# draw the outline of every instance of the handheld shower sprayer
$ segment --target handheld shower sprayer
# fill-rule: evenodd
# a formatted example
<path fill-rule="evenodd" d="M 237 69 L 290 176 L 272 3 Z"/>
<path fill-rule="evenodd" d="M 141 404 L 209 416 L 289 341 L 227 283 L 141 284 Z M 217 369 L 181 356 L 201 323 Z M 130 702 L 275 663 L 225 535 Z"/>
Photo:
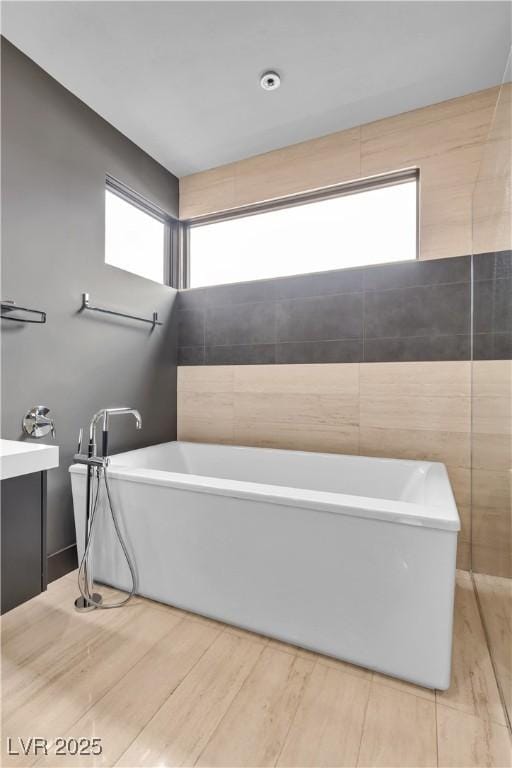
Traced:
<path fill-rule="evenodd" d="M 135 569 L 120 530 L 110 491 L 107 469 L 109 465 L 108 444 L 110 417 L 120 415 L 134 415 L 137 430 L 142 429 L 142 420 L 138 410 L 127 407 L 104 408 L 94 414 L 90 423 L 87 453 L 83 453 L 83 429 L 79 431 L 78 450 L 74 457 L 74 462 L 86 465 L 86 504 L 84 553 L 80 563 L 78 574 L 78 584 L 81 595 L 75 601 L 75 608 L 79 611 L 88 611 L 98 608 L 113 608 L 122 606 L 130 600 L 136 589 L 136 578 Z M 131 575 L 132 587 L 127 597 L 121 601 L 113 604 L 104 604 L 101 595 L 93 591 L 94 584 L 91 559 L 91 546 L 95 523 L 99 497 L 101 479 L 103 479 L 112 521 Z M 96 430 L 99 421 L 102 421 L 102 446 L 101 457 L 97 452 Z M 96 476 L 96 488 L 93 495 L 92 490 L 94 475 Z"/>

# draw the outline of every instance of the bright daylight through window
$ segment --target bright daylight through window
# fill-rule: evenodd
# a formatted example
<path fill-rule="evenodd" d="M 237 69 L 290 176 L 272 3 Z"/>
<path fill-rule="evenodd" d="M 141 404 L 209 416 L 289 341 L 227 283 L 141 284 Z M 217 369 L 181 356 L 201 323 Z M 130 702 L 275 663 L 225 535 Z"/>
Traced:
<path fill-rule="evenodd" d="M 360 190 L 342 195 L 224 220 L 189 226 L 189 287 L 195 287 L 275 277 L 380 263 L 415 259 L 417 255 L 417 178 L 410 178 L 399 183 Z"/>
<path fill-rule="evenodd" d="M 106 188 L 105 197 L 105 263 L 128 271 L 160 283 L 164 283 L 164 272 L 165 222 L 146 212 Z"/>

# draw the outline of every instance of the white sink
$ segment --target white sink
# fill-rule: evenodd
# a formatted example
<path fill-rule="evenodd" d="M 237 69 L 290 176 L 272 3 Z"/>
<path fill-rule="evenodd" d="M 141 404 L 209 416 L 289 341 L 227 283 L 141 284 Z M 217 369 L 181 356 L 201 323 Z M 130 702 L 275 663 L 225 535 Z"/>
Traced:
<path fill-rule="evenodd" d="M 58 446 L 38 444 L 34 442 L 25 442 L 0 439 L 0 479 L 6 479 L 26 474 L 43 471 L 57 467 L 59 463 L 59 450 Z"/>

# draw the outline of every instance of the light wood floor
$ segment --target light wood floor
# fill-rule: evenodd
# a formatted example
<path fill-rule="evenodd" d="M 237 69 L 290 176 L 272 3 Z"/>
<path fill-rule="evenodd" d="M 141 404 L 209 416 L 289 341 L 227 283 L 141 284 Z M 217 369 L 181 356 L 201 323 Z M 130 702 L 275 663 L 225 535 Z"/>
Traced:
<path fill-rule="evenodd" d="M 47 592 L 5 615 L 2 621 L 3 765 L 90 766 L 339 766 L 439 766 L 458 768 L 511 765 L 511 743 L 487 647 L 470 575 L 459 571 L 456 601 L 453 682 L 449 692 L 433 692 L 139 598 L 123 609 L 77 614 L 72 607 L 76 591 L 74 574 L 51 584 Z M 15 756 L 7 754 L 7 738 L 19 752 L 18 737 L 42 736 L 53 742 L 56 737 L 100 737 L 103 749 L 101 756 L 64 757 L 48 756 Z M 114 592 L 101 588 L 109 597 Z"/>

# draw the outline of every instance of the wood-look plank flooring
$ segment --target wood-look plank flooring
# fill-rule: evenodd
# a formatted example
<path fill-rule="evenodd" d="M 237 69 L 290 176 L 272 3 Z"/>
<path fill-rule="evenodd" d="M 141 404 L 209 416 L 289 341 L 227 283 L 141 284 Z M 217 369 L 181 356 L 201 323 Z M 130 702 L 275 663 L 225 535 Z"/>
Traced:
<path fill-rule="evenodd" d="M 50 585 L 48 591 L 2 617 L 2 766 L 10 766 L 196 766 L 314 766 L 389 766 L 442 766 L 446 768 L 509 767 L 512 762 L 511 743 L 470 576 L 459 571 L 457 583 L 453 681 L 449 692 L 434 692 L 138 597 L 123 609 L 77 614 L 72 605 L 77 592 L 74 573 Z M 55 738 L 101 738 L 102 754 L 55 756 Z M 30 736 L 49 739 L 49 755 L 22 754 L 20 736 L 27 746 Z M 486 577 L 487 605 L 495 591 Z M 101 587 L 108 600 L 117 593 Z"/>

